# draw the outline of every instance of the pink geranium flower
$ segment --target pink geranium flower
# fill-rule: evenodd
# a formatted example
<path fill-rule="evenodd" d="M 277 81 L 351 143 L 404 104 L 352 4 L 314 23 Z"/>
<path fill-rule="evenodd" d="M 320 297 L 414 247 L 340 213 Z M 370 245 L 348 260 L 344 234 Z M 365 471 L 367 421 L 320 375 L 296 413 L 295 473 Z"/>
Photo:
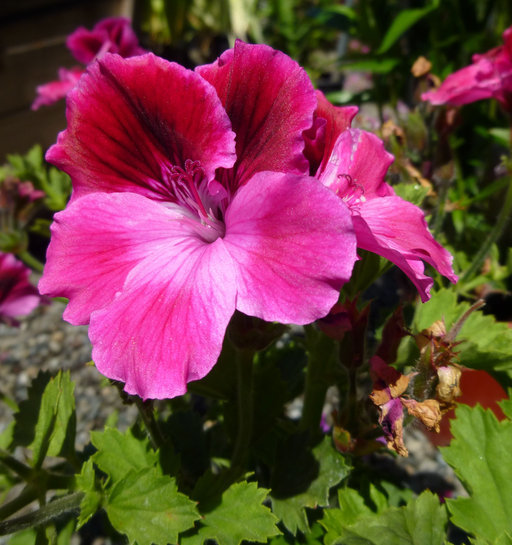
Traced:
<path fill-rule="evenodd" d="M 422 301 L 428 301 L 433 280 L 424 274 L 424 260 L 453 282 L 458 280 L 451 267 L 452 257 L 440 244 L 436 242 L 429 231 L 421 209 L 395 195 L 394 190 L 383 180 L 394 156 L 385 151 L 382 141 L 371 133 L 362 130 L 348 128 L 357 110 L 352 107 L 333 107 L 318 91 L 318 106 L 315 119 L 316 124 L 319 128 L 316 139 L 306 138 L 306 155 L 310 158 L 313 174 L 347 204 L 351 212 L 359 248 L 381 255 L 399 267 L 411 280 L 418 289 Z"/>
<path fill-rule="evenodd" d="M 39 305 L 41 299 L 36 288 L 29 282 L 30 269 L 12 255 L 0 252 L 0 320 L 10 325 L 18 325 L 16 318 L 28 314 Z"/>
<path fill-rule="evenodd" d="M 119 54 L 124 57 L 130 57 L 147 52 L 139 46 L 137 37 L 131 26 L 129 19 L 121 17 L 113 17 L 104 19 L 95 25 L 92 30 L 80 27 L 67 37 L 66 45 L 76 59 L 83 64 L 87 65 L 107 52 Z M 59 79 L 37 87 L 36 91 L 37 95 L 31 107 L 34 111 L 43 106 L 50 105 L 65 97 L 76 84 L 85 70 L 79 67 L 75 67 L 70 70 L 63 68 L 59 69 Z"/>
<path fill-rule="evenodd" d="M 235 310 L 270 321 L 305 324 L 326 315 L 339 296 L 339 289 L 350 276 L 356 256 L 353 228 L 347 206 L 307 173 L 309 166 L 303 154 L 303 131 L 311 126 L 316 105 L 315 93 L 305 72 L 291 58 L 266 46 L 238 43 L 215 62 L 192 71 L 149 54 L 128 59 L 108 54 L 93 64 L 68 97 L 68 127 L 47 154 L 47 159 L 70 174 L 74 193 L 66 210 L 56 215 L 44 274 L 39 286 L 42 293 L 69 298 L 64 318 L 74 324 L 88 324 L 96 367 L 108 377 L 125 382 L 125 391 L 146 398 L 167 398 L 185 393 L 187 382 L 204 377 L 218 359 L 226 327 Z"/>
<path fill-rule="evenodd" d="M 473 63 L 449 75 L 439 88 L 422 94 L 422 99 L 430 102 L 434 105 L 449 104 L 458 106 L 484 99 L 495 98 L 501 103 L 506 111 L 512 112 L 512 26 L 504 32 L 503 37 L 504 44 L 485 53 L 473 55 Z"/>

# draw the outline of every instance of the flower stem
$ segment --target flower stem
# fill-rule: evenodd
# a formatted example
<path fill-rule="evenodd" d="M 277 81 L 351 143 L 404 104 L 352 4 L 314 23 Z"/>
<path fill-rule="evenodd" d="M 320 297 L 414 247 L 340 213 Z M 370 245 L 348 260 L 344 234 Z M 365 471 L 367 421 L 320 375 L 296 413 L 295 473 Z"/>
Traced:
<path fill-rule="evenodd" d="M 35 527 L 47 524 L 51 521 L 63 515 L 67 514 L 76 513 L 84 496 L 84 492 L 76 492 L 57 499 L 45 505 L 36 511 L 7 521 L 0 522 L 0 535 L 6 535 L 31 527 Z"/>
<path fill-rule="evenodd" d="M 464 273 L 460 279 L 461 284 L 470 280 L 473 275 L 480 269 L 492 246 L 500 237 L 505 229 L 512 213 L 512 180 L 508 187 L 504 202 L 495 224 L 492 230 L 487 237 L 485 241 L 474 258 L 471 265 Z"/>
<path fill-rule="evenodd" d="M 152 403 L 149 401 L 144 402 L 139 396 L 133 396 L 140 415 L 148 434 L 152 445 L 155 450 L 157 450 L 165 445 L 166 441 L 154 416 L 153 407 Z"/>
<path fill-rule="evenodd" d="M 315 438 L 321 433 L 320 423 L 325 401 L 326 394 L 329 384 L 327 377 L 328 368 L 331 362 L 331 357 L 333 353 L 333 341 L 328 337 L 315 329 L 311 326 L 306 328 L 306 338 L 308 345 L 308 362 L 306 374 L 305 385 L 303 409 L 301 419 L 299 426 L 301 430 L 309 430 L 311 440 Z"/>
<path fill-rule="evenodd" d="M 44 266 L 39 260 L 32 256 L 29 252 L 25 250 L 17 254 L 20 259 L 27 265 L 37 272 L 43 272 Z"/>

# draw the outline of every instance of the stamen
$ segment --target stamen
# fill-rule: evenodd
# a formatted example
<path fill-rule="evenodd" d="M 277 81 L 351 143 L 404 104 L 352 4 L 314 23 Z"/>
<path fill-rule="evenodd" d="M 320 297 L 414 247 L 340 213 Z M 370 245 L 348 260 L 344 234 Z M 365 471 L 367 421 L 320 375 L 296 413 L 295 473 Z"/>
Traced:
<path fill-rule="evenodd" d="M 362 185 L 357 183 L 357 180 L 353 179 L 349 174 L 338 174 L 338 178 L 340 179 L 344 178 L 347 182 L 346 186 L 343 185 L 338 188 L 337 193 L 347 204 L 350 207 L 355 207 L 361 203 L 366 201 L 364 188 Z"/>
<path fill-rule="evenodd" d="M 204 205 L 199 194 L 198 189 L 203 182 L 204 178 L 204 172 L 199 162 L 188 159 L 185 162 L 185 169 L 178 166 L 172 166 L 169 170 L 169 180 L 173 185 L 176 196 L 179 200 L 196 210 L 203 218 L 207 218 L 208 214 L 205 209 Z"/>

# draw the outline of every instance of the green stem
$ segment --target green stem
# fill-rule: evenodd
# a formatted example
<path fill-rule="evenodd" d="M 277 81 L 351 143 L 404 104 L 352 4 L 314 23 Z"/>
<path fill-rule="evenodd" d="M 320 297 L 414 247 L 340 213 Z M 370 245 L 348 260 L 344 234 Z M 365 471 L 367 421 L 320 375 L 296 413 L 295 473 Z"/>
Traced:
<path fill-rule="evenodd" d="M 0 462 L 21 477 L 24 481 L 28 481 L 32 478 L 33 472 L 32 468 L 28 466 L 14 458 L 11 454 L 3 449 L 0 449 Z"/>
<path fill-rule="evenodd" d="M 147 431 L 151 442 L 154 449 L 157 450 L 165 446 L 166 441 L 154 416 L 153 407 L 152 402 L 144 402 L 139 396 L 134 396 L 135 402 L 142 420 Z"/>
<path fill-rule="evenodd" d="M 253 430 L 253 367 L 254 349 L 239 349 L 237 352 L 237 389 L 238 423 L 237 436 L 232 456 L 230 469 L 231 477 L 233 481 L 244 471 L 247 458 Z"/>
<path fill-rule="evenodd" d="M 19 495 L 9 502 L 5 504 L 0 507 L 0 520 L 3 520 L 9 517 L 21 509 L 25 507 L 38 498 L 38 492 L 33 486 L 29 485 L 23 489 Z"/>
<path fill-rule="evenodd" d="M 26 250 L 18 253 L 17 255 L 23 262 L 37 272 L 43 272 L 44 264 L 34 257 Z"/>
<path fill-rule="evenodd" d="M 311 327 L 306 327 L 306 337 L 308 344 L 308 362 L 305 381 L 304 399 L 302 415 L 299 427 L 303 430 L 309 430 L 311 439 L 313 439 L 319 435 L 321 431 L 320 424 L 329 382 L 326 378 L 327 372 L 333 351 L 333 341 L 328 337 L 315 330 Z"/>
<path fill-rule="evenodd" d="M 84 496 L 84 492 L 76 492 L 57 499 L 45 505 L 36 511 L 7 521 L 0 522 L 0 535 L 6 535 L 28 528 L 47 524 L 53 520 L 63 515 L 73 513 L 78 511 L 82 500 Z"/>
<path fill-rule="evenodd" d="M 480 269 L 492 246 L 501 236 L 510 218 L 512 211 L 512 180 L 508 187 L 504 202 L 495 224 L 485 241 L 474 258 L 471 265 L 464 273 L 460 279 L 460 283 L 462 284 L 467 281 Z"/>

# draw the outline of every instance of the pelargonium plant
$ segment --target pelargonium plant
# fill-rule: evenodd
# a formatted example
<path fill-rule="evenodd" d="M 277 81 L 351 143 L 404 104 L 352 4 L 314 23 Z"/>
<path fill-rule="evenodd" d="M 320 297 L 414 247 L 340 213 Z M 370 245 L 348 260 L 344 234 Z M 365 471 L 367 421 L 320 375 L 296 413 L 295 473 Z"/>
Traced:
<path fill-rule="evenodd" d="M 494 416 L 479 410 L 461 412 L 461 421 L 453 426 L 454 441 L 445 456 L 476 495 L 443 503 L 429 490 L 414 498 L 402 481 L 379 469 L 392 451 L 406 457 L 408 450 L 404 430 L 413 418 L 422 428 L 437 431 L 443 415 L 455 406 L 463 367 L 491 359 L 507 371 L 512 332 L 443 286 L 457 283 L 450 253 L 430 232 L 424 210 L 398 195 L 386 176 L 394 158 L 376 135 L 352 126 L 358 108 L 333 106 L 294 60 L 271 47 L 238 42 L 215 61 L 192 70 L 142 51 L 125 26 L 109 25 L 75 33 L 68 43 L 85 68 L 67 92 L 67 127 L 46 154 L 47 160 L 70 176 L 73 190 L 65 210 L 55 213 L 45 267 L 38 287 L 43 295 L 68 299 L 63 318 L 74 325 L 88 325 L 94 365 L 119 390 L 124 402 L 137 405 L 140 418 L 124 433 L 117 429 L 115 414 L 103 430 L 90 432 L 90 444 L 76 450 L 73 384 L 68 373 L 40 374 L 29 389 L 29 399 L 15 407 L 14 424 L 0 434 L 0 490 L 21 489 L 19 495 L 0 506 L 0 536 L 31 527 L 24 536 L 32 542 L 69 542 L 72 531 L 94 531 L 141 545 L 173 543 L 239 545 L 243 542 L 395 544 L 398 535 L 405 544 L 436 545 L 445 541 L 448 520 L 487 543 L 505 543 L 507 522 L 475 531 L 475 513 L 488 513 L 487 502 L 500 498 L 495 483 L 512 476 L 509 463 L 499 465 L 500 478 L 481 483 L 488 449 L 510 442 L 510 419 L 499 425 Z M 382 290 L 400 300 L 392 308 L 372 303 L 366 288 L 377 277 Z M 414 295 L 401 296 L 394 277 L 381 275 L 381 263 L 395 264 L 394 272 Z M 471 457 L 473 471 L 467 473 L 458 463 Z M 38 507 L 25 515 L 19 510 L 36 502 Z M 435 491 L 444 498 L 450 493 L 443 487 Z M 476 332 L 486 331 L 488 345 Z"/>

